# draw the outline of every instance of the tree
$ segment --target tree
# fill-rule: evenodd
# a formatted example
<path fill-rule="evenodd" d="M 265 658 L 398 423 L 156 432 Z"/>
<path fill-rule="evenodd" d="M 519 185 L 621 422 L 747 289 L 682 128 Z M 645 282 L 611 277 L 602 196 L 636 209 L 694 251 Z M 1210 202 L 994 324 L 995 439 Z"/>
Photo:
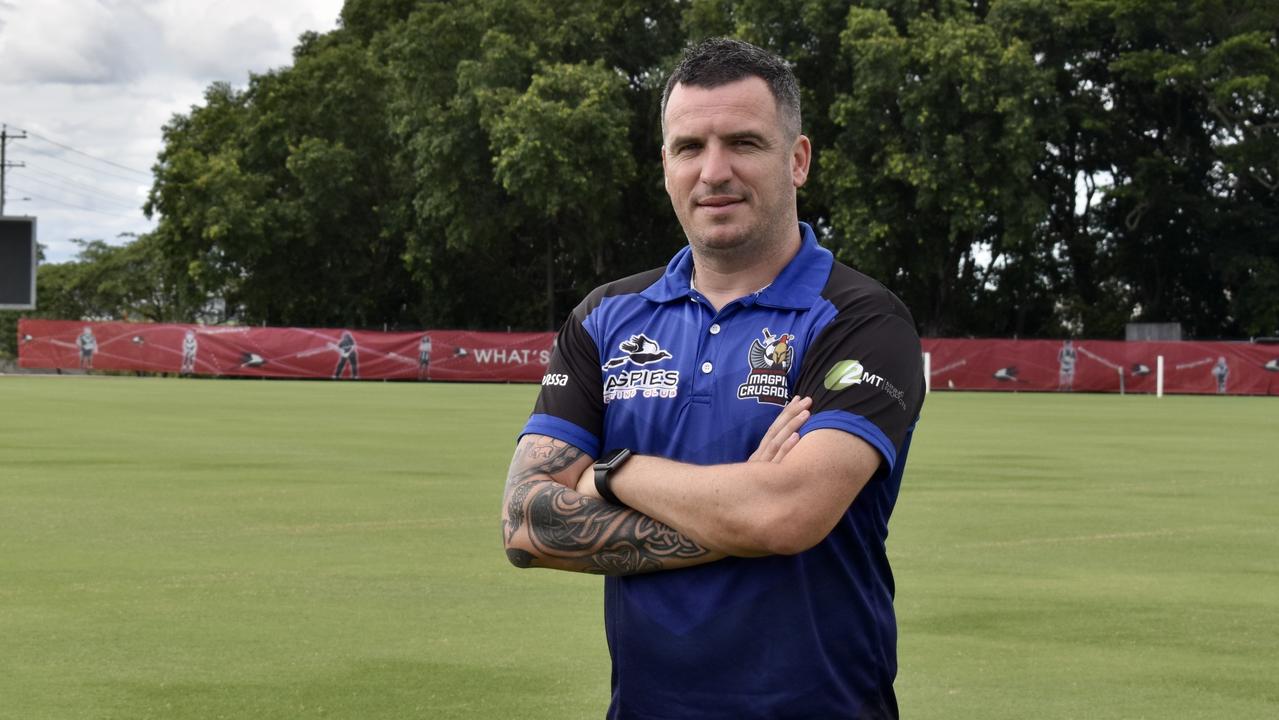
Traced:
<path fill-rule="evenodd" d="M 466 4 L 427 3 L 375 42 L 398 84 L 394 108 L 416 181 L 417 224 L 408 241 L 407 261 L 429 296 L 431 316 L 438 322 L 466 326 L 548 327 L 604 275 L 643 269 L 658 264 L 682 241 L 660 186 L 654 64 L 678 47 L 678 26 L 670 3 L 590 2 L 557 5 L 529 0 L 489 0 Z M 548 258 L 557 279 L 547 283 Z"/>
<path fill-rule="evenodd" d="M 806 132 L 817 150 L 816 171 L 800 194 L 801 214 L 840 258 L 868 271 L 904 298 L 927 334 L 1115 337 L 1133 319 L 1180 321 L 1195 336 L 1279 333 L 1279 87 L 1279 5 L 1261 0 L 657 0 L 472 0 L 347 0 L 337 31 L 300 38 L 293 66 L 251 77 L 245 89 L 214 83 L 201 105 L 169 122 L 147 209 L 161 220 L 151 238 L 166 273 L 191 299 L 224 297 L 242 320 L 275 324 L 547 328 L 595 283 L 662 264 L 684 240 L 661 184 L 659 107 L 662 85 L 684 42 L 719 33 L 742 37 L 789 58 L 802 85 Z"/>
<path fill-rule="evenodd" d="M 327 36 L 306 35 L 296 50 L 294 67 L 253 77 L 243 92 L 216 83 L 206 95 L 206 104 L 165 126 L 166 141 L 146 211 L 161 215 L 156 235 L 170 257 L 185 261 L 191 278 L 206 292 L 226 298 L 245 321 L 278 324 L 365 326 L 408 321 L 415 313 L 418 293 L 403 264 L 408 183 L 386 116 L 385 79 L 363 46 L 339 30 Z"/>
<path fill-rule="evenodd" d="M 1044 209 L 1044 200 L 1026 192 L 1041 147 L 1034 108 L 1049 89 L 1026 44 L 1001 37 L 966 8 L 949 13 L 922 13 L 901 23 L 881 9 L 852 8 L 841 36 L 842 52 L 837 74 L 850 79 L 829 109 L 838 131 L 832 147 L 818 151 L 819 166 L 828 186 L 832 204 L 832 239 L 841 257 L 884 281 L 902 296 L 926 334 L 981 333 L 1037 334 L 1052 329 L 1052 270 L 1038 225 Z"/>

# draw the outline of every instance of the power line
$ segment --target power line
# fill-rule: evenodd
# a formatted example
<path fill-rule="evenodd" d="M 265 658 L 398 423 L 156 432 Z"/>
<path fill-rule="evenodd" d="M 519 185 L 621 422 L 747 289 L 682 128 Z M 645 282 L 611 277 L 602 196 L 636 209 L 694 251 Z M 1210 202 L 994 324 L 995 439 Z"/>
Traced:
<path fill-rule="evenodd" d="M 106 212 L 100 210 L 41 196 L 19 188 L 13 187 L 12 189 L 29 197 L 33 200 L 38 200 L 51 203 L 78 210 L 85 211 L 122 219 L 136 220 L 139 217 Z"/>
<path fill-rule="evenodd" d="M 111 172 L 98 168 L 75 162 L 44 150 L 36 148 L 26 148 L 29 150 L 36 153 L 67 164 L 107 176 L 130 182 L 139 182 L 138 178 L 134 177 L 127 177 L 120 174 Z"/>
<path fill-rule="evenodd" d="M 73 195 L 79 195 L 84 200 L 102 202 L 112 204 L 124 209 L 136 209 L 132 203 L 109 199 L 105 196 L 95 196 L 78 191 L 69 189 L 36 177 L 25 177 L 24 182 L 30 181 L 61 192 Z"/>
<path fill-rule="evenodd" d="M 79 182 L 72 178 L 36 166 L 28 166 L 26 169 L 28 173 L 34 172 L 45 176 L 57 178 L 65 185 L 43 181 L 38 178 L 32 177 L 26 178 L 45 185 L 69 192 L 78 193 L 134 208 L 141 205 L 140 201 L 111 193 L 96 188 Z"/>
<path fill-rule="evenodd" d="M 24 130 L 21 128 L 17 128 L 18 130 L 44 142 L 120 169 L 140 174 L 149 178 L 152 174 L 148 171 L 142 171 L 104 158 L 98 157 L 68 145 L 50 139 L 30 130 Z"/>

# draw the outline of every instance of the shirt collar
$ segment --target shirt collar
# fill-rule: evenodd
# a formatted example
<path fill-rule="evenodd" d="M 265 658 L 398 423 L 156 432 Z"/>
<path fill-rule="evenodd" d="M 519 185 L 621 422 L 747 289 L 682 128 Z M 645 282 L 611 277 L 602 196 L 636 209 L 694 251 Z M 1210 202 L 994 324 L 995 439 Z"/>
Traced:
<path fill-rule="evenodd" d="M 777 308 L 800 309 L 809 307 L 816 301 L 827 282 L 833 263 L 833 256 L 830 251 L 818 245 L 815 235 L 810 225 L 800 221 L 801 247 L 797 254 L 768 286 L 754 295 L 743 299 L 745 304 L 760 304 Z M 640 294 L 652 302 L 666 302 L 688 298 L 694 293 L 691 287 L 693 260 L 690 247 L 685 246 L 669 261 L 664 275 Z"/>

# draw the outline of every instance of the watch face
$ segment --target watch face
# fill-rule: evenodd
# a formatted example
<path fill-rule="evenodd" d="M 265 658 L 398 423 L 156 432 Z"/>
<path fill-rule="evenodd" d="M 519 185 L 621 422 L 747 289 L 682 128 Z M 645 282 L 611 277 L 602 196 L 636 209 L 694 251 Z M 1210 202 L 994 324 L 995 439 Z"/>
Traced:
<path fill-rule="evenodd" d="M 599 460 L 595 464 L 596 468 L 610 470 L 615 468 L 627 459 L 631 453 L 629 449 L 623 448 L 608 452 Z"/>

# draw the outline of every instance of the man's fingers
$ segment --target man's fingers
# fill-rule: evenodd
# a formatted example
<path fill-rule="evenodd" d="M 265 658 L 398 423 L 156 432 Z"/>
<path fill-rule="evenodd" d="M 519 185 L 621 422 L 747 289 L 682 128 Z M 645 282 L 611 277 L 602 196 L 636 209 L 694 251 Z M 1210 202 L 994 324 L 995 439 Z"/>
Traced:
<path fill-rule="evenodd" d="M 811 398 L 803 397 L 798 397 L 793 399 L 785 405 L 775 420 L 774 420 L 765 436 L 766 438 L 774 437 L 778 434 L 800 414 L 806 412 L 811 405 Z"/>
<path fill-rule="evenodd" d="M 776 434 L 771 444 L 772 450 L 768 461 L 777 462 L 799 441 L 798 431 L 811 415 L 807 410 L 802 410 L 791 418 Z"/>
<path fill-rule="evenodd" d="M 758 447 L 748 460 L 766 462 L 775 461 L 779 452 L 784 453 L 783 448 L 788 443 L 793 447 L 792 437 L 808 418 L 812 400 L 806 397 L 795 397 L 785 406 L 767 430 Z"/>
<path fill-rule="evenodd" d="M 800 439 L 798 432 L 793 432 L 785 441 L 777 453 L 772 457 L 771 462 L 776 463 L 780 462 L 799 441 Z"/>

